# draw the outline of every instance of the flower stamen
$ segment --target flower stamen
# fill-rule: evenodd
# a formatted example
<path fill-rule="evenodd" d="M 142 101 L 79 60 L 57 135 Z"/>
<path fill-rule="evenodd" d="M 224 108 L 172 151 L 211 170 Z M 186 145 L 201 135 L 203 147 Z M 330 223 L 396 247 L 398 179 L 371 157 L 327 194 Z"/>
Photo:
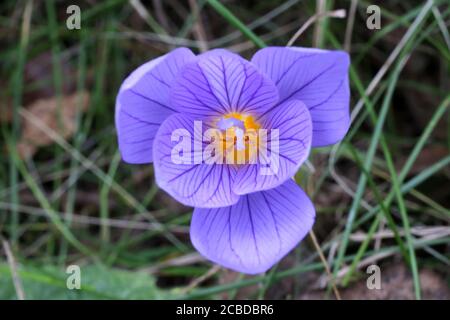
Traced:
<path fill-rule="evenodd" d="M 216 124 L 217 128 L 225 133 L 223 153 L 224 157 L 227 159 L 227 163 L 241 164 L 248 163 L 255 163 L 258 147 L 258 136 L 257 131 L 260 127 L 260 126 L 251 115 L 247 115 L 239 113 L 233 112 L 222 117 Z"/>

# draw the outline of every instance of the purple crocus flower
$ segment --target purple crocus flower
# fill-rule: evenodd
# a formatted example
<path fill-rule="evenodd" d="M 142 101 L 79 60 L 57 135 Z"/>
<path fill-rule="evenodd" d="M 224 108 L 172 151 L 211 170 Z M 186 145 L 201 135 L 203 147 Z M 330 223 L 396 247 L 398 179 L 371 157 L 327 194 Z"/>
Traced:
<path fill-rule="evenodd" d="M 123 161 L 135 164 L 154 163 L 156 182 L 164 190 L 181 203 L 194 207 L 190 233 L 192 244 L 206 258 L 228 268 L 245 273 L 254 274 L 266 271 L 297 245 L 311 229 L 315 218 L 315 210 L 309 198 L 292 178 L 308 156 L 311 148 L 334 144 L 343 138 L 349 128 L 349 88 L 348 77 L 349 57 L 345 52 L 303 48 L 268 47 L 258 51 L 250 61 L 226 50 L 218 49 L 195 56 L 188 48 L 180 48 L 140 66 L 123 82 L 117 98 L 115 115 L 119 146 Z M 202 138 L 209 129 L 234 130 L 235 135 L 232 145 L 236 154 L 248 148 L 247 132 L 260 128 L 277 131 L 277 149 L 270 150 L 270 134 L 267 144 L 270 154 L 278 157 L 277 169 L 268 174 L 260 174 L 268 162 L 231 164 L 227 162 L 210 164 L 200 161 L 173 162 L 173 153 L 181 140 L 188 139 L 189 150 L 184 150 L 183 156 L 191 160 L 199 155 L 196 145 L 203 150 L 209 145 Z M 228 156 L 229 149 L 212 152 L 219 158 Z M 182 128 L 182 137 L 175 139 L 173 133 Z M 196 121 L 201 121 L 202 127 L 195 126 Z"/>

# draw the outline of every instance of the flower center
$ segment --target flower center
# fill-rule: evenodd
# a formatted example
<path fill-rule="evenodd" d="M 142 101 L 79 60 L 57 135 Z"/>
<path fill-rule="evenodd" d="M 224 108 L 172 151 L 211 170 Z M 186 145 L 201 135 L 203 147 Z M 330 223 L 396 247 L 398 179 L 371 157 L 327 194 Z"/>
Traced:
<path fill-rule="evenodd" d="M 260 127 L 260 126 L 251 115 L 247 115 L 234 112 L 224 115 L 216 124 L 217 128 L 221 130 L 225 135 L 223 139 L 223 155 L 225 158 L 227 163 L 239 164 L 250 163 L 255 163 L 258 149 L 258 136 L 257 131 Z"/>

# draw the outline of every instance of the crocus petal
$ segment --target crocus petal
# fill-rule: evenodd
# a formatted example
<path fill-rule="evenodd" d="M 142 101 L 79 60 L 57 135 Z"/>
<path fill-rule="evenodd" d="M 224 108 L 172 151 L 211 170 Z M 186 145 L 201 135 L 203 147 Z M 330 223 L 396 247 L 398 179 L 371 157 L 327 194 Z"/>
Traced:
<path fill-rule="evenodd" d="M 240 166 L 233 187 L 233 191 L 238 194 L 245 194 L 257 191 L 274 188 L 293 176 L 308 157 L 311 145 L 312 137 L 312 125 L 309 112 L 305 105 L 300 101 L 294 100 L 290 100 L 283 103 L 277 108 L 269 112 L 261 118 L 262 127 L 268 129 L 266 151 L 259 150 L 260 160 L 263 158 L 267 161 L 265 165 L 260 163 L 252 164 L 247 164 Z M 279 135 L 274 141 L 271 136 L 274 129 L 278 129 Z M 275 146 L 278 140 L 278 147 Z"/>
<path fill-rule="evenodd" d="M 234 193 L 231 188 L 236 174 L 236 168 L 232 166 L 223 164 L 207 164 L 202 161 L 195 163 L 195 157 L 202 155 L 204 144 L 202 144 L 202 136 L 205 130 L 209 128 L 206 123 L 202 123 L 202 129 L 198 135 L 194 131 L 195 126 L 194 120 L 191 116 L 180 114 L 174 114 L 164 121 L 159 130 L 155 138 L 153 149 L 153 154 L 155 174 L 156 181 L 159 186 L 177 200 L 187 206 L 204 207 L 210 208 L 215 207 L 229 206 L 237 202 L 239 196 Z M 190 163 L 180 163 L 173 160 L 172 151 L 179 143 L 184 142 L 185 136 L 192 149 L 182 154 L 189 159 Z M 187 134 L 182 138 L 173 139 L 173 134 L 181 130 Z M 197 141 L 201 147 L 199 151 L 194 148 Z"/>
<path fill-rule="evenodd" d="M 116 100 L 116 105 L 115 118 L 118 135 L 118 141 L 119 147 L 123 160 L 129 163 L 139 164 L 152 162 L 152 152 L 153 140 L 157 130 L 161 123 L 170 115 L 174 113 L 174 109 L 169 106 L 169 92 L 175 76 L 177 75 L 181 67 L 191 60 L 195 58 L 194 54 L 187 48 L 179 48 L 163 56 L 145 63 L 130 74 L 127 79 L 123 82 Z"/>
<path fill-rule="evenodd" d="M 269 78 L 259 73 L 253 65 L 237 55 L 222 49 L 213 51 L 199 56 L 195 62 L 186 65 L 177 78 L 171 93 L 171 104 L 177 111 L 203 117 L 220 116 L 233 112 L 256 114 L 262 113 L 272 107 L 278 100 L 278 90 Z"/>
<path fill-rule="evenodd" d="M 254 274 L 265 272 L 298 244 L 311 229 L 314 221 L 315 213 L 314 207 L 308 197 L 293 180 L 289 180 L 280 186 L 270 190 L 258 192 L 242 196 L 236 204 L 228 207 L 213 209 L 195 209 L 192 218 L 190 233 L 193 245 L 202 255 L 214 262 L 226 267 L 243 273 Z"/>
<path fill-rule="evenodd" d="M 349 113 L 349 101 L 350 97 L 348 76 L 349 60 L 348 54 L 342 51 L 329 51 L 317 49 L 273 47 L 269 47 L 260 50 L 254 55 L 251 61 L 263 72 L 269 76 L 278 87 L 280 96 L 279 104 L 290 99 L 297 99 L 303 101 L 310 111 L 313 124 L 313 138 L 312 147 L 318 147 L 333 144 L 341 140 L 348 130 L 350 122 Z"/>

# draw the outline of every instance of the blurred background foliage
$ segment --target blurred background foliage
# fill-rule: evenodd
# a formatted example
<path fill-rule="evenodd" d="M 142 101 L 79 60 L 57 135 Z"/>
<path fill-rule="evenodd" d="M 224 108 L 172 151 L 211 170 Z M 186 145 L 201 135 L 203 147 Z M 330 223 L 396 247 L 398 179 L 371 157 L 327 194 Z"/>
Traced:
<path fill-rule="evenodd" d="M 67 9 L 74 1 L 1 1 L 0 8 L 0 181 L 0 299 L 120 299 L 211 298 L 334 299 L 337 295 L 347 299 L 450 298 L 450 187 L 450 132 L 448 106 L 450 102 L 450 7 L 448 1 L 278 0 L 166 0 L 136 0 L 76 1 L 81 10 L 81 30 L 70 30 L 66 27 Z M 317 210 L 315 229 L 318 247 L 308 238 L 267 274 L 248 277 L 212 265 L 196 253 L 189 241 L 189 224 L 192 210 L 177 203 L 155 185 L 152 166 L 133 166 L 122 163 L 118 154 L 114 123 L 114 102 L 121 82 L 134 68 L 179 46 L 186 46 L 197 52 L 223 46 L 248 58 L 262 45 L 285 46 L 302 26 L 307 27 L 293 45 L 348 50 L 353 58 L 350 74 L 354 122 L 345 140 L 335 147 L 316 149 L 295 178 L 312 198 Z M 382 269 L 382 290 L 368 290 L 366 286 L 366 267 L 377 263 Z M 66 289 L 66 267 L 73 264 L 81 266 L 82 290 Z M 366 27 L 367 7 L 374 4 L 381 8 L 381 30 L 370 30 Z"/>

